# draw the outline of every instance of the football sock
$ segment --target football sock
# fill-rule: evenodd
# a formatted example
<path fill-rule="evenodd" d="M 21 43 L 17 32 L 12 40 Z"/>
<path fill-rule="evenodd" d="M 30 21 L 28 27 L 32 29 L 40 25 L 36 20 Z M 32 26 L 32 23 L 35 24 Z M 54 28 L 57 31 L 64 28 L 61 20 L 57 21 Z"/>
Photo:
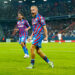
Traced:
<path fill-rule="evenodd" d="M 49 59 L 45 56 L 43 59 L 48 63 L 50 62 Z"/>
<path fill-rule="evenodd" d="M 26 47 L 26 52 L 28 56 L 29 54 L 27 48 Z"/>
<path fill-rule="evenodd" d="M 25 54 L 27 54 L 26 47 L 24 45 L 23 49 Z"/>
<path fill-rule="evenodd" d="M 31 59 L 31 64 L 34 65 L 34 59 Z"/>

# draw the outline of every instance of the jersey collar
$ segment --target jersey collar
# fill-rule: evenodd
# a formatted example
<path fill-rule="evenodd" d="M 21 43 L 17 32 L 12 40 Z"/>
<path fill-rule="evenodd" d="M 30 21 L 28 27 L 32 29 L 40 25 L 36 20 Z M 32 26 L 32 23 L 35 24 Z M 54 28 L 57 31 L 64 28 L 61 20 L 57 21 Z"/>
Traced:
<path fill-rule="evenodd" d="M 40 15 L 39 14 L 38 12 L 35 17 L 32 18 L 36 18 Z"/>
<path fill-rule="evenodd" d="M 36 18 L 39 16 L 39 13 L 37 13 Z"/>

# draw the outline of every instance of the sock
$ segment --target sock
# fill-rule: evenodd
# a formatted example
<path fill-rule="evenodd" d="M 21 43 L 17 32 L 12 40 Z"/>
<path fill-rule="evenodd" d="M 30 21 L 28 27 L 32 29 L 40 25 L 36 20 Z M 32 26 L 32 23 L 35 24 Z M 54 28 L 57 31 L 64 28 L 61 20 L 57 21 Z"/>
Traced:
<path fill-rule="evenodd" d="M 27 52 L 25 46 L 23 48 L 25 54 L 27 54 Z"/>
<path fill-rule="evenodd" d="M 34 65 L 34 59 L 31 59 L 31 64 Z"/>
<path fill-rule="evenodd" d="M 50 62 L 49 59 L 45 56 L 43 59 L 48 63 Z"/>

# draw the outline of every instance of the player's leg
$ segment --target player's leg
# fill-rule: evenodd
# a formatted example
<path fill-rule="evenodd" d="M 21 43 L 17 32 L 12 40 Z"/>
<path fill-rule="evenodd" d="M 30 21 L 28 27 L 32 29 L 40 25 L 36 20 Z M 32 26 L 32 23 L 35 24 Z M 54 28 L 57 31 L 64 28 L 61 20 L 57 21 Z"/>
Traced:
<path fill-rule="evenodd" d="M 26 49 L 25 48 L 23 40 L 22 42 L 22 37 L 19 37 L 19 43 L 23 49 L 24 51 L 24 53 L 26 53 Z"/>
<path fill-rule="evenodd" d="M 23 49 L 25 54 L 27 54 L 25 44 L 24 46 L 24 42 L 21 42 L 21 45 Z"/>
<path fill-rule="evenodd" d="M 29 55 L 28 50 L 26 46 L 26 43 L 24 43 L 24 45 L 26 49 L 26 53 L 24 57 L 25 58 L 29 57 Z"/>
<path fill-rule="evenodd" d="M 36 46 L 36 50 L 39 56 L 40 55 L 53 69 L 53 65 L 54 66 L 52 62 L 50 62 L 46 55 L 40 50 L 43 38 L 43 36 L 42 34 L 39 40 L 38 39 L 38 44 Z"/>
<path fill-rule="evenodd" d="M 45 60 L 49 65 L 50 66 L 53 68 L 54 67 L 53 62 L 49 61 L 49 60 L 45 54 L 41 51 L 39 47 L 36 46 L 36 50 L 37 54 Z"/>
<path fill-rule="evenodd" d="M 61 44 L 61 40 L 62 40 L 61 34 L 59 35 L 58 36 L 59 44 Z"/>
<path fill-rule="evenodd" d="M 34 52 L 35 48 L 35 45 L 31 45 L 31 49 L 30 47 L 31 53 L 31 64 L 26 68 L 28 69 L 32 69 L 34 67 L 35 57 L 35 50 Z"/>
<path fill-rule="evenodd" d="M 20 38 L 20 43 L 22 47 L 25 54 L 24 58 L 27 58 L 27 51 L 25 45 L 25 37 L 23 36 L 21 37 Z"/>
<path fill-rule="evenodd" d="M 61 37 L 59 36 L 58 40 L 59 38 L 59 44 L 61 44 Z"/>

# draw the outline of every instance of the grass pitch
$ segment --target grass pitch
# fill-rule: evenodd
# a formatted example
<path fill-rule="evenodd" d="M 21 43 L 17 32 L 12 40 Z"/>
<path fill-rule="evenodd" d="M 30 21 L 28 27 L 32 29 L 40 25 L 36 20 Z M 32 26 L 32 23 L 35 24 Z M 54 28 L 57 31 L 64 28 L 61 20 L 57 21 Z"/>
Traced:
<path fill-rule="evenodd" d="M 75 75 L 75 43 L 64 43 L 60 44 L 56 43 L 52 43 L 42 44 L 42 48 L 41 48 L 44 53 L 45 53 L 50 60 L 54 62 L 55 67 L 52 69 L 53 68 L 49 68 L 48 64 L 41 58 L 36 53 L 35 64 L 35 68 L 33 69 L 26 69 L 26 68 L 30 63 L 30 58 L 26 59 L 24 59 L 23 55 L 24 57 L 24 55 L 23 51 L 21 47 L 18 43 L 0 43 L 0 75 Z M 29 55 L 30 53 L 30 48 L 31 44 L 29 43 L 28 42 L 27 47 L 29 51 Z"/>

